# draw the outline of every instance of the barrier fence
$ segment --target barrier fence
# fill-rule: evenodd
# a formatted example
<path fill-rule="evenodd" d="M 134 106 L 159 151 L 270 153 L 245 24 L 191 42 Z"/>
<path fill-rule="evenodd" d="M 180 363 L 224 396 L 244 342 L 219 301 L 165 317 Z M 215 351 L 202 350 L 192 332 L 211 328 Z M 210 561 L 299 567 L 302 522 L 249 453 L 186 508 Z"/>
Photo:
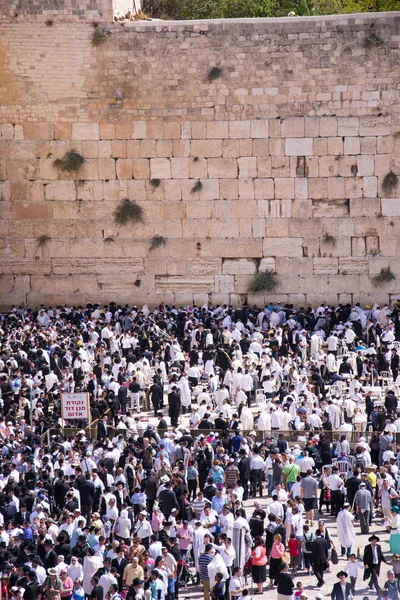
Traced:
<path fill-rule="evenodd" d="M 283 434 L 288 443 L 298 443 L 301 447 L 307 440 L 320 432 L 312 431 L 259 430 L 252 430 L 256 435 L 256 442 L 260 443 L 264 441 L 268 438 L 278 439 L 279 434 Z M 84 431 L 87 439 L 94 440 L 98 440 L 97 431 L 97 421 L 86 427 L 66 427 L 62 430 L 57 428 L 52 428 L 46 431 L 40 438 L 44 441 L 46 437 L 49 445 L 53 435 L 63 435 L 64 438 L 70 438 L 76 436 L 79 431 Z M 325 432 L 332 442 L 338 442 L 344 434 L 352 448 L 356 448 L 361 436 L 369 443 L 377 433 L 369 431 L 365 432 L 352 431 L 347 432 L 337 430 Z M 119 429 L 108 426 L 109 440 L 120 434 L 126 439 L 131 435 L 127 429 Z M 200 434 L 206 437 L 210 436 L 210 430 L 188 429 L 193 438 L 197 438 Z M 142 422 L 143 427 L 139 430 L 142 434 L 146 429 L 148 421 Z M 213 433 L 218 433 L 219 437 L 222 437 L 222 430 L 212 429 Z M 400 434 L 396 434 L 395 439 L 396 444 L 400 444 Z M 241 435 L 248 436 L 250 432 L 241 430 Z M 159 434 L 162 439 L 165 430 L 163 430 Z M 172 433 L 173 429 L 168 427 L 167 432 Z M 233 436 L 235 432 L 230 430 L 229 435 Z"/>

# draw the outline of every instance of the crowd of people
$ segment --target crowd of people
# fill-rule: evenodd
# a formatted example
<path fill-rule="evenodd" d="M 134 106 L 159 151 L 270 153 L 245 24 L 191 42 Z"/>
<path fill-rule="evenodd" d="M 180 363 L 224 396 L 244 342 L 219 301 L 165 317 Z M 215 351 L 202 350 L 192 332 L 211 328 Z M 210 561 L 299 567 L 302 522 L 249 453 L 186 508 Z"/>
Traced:
<path fill-rule="evenodd" d="M 400 301 L 392 307 L 326 306 L 296 310 L 293 306 L 239 307 L 224 306 L 139 308 L 114 304 L 32 309 L 17 306 L 0 315 L 0 599 L 31 600 L 177 600 L 185 585 L 201 585 L 205 600 L 242 600 L 276 587 L 279 600 L 308 597 L 297 576 L 315 574 L 317 588 L 325 585 L 325 572 L 338 562 L 338 553 L 347 560 L 332 591 L 332 600 L 347 600 L 359 590 L 359 571 L 380 596 L 398 600 L 400 573 L 400 516 L 398 482 L 400 459 L 396 444 L 400 430 L 398 413 L 400 325 Z M 87 393 L 92 423 L 62 419 L 63 393 Z M 358 527 L 365 536 L 380 519 L 390 540 L 391 556 L 385 558 L 376 535 L 371 535 L 362 556 L 353 551 Z M 381 588 L 379 577 L 381 562 L 391 563 L 386 582 Z M 334 517 L 337 549 L 328 522 Z"/>

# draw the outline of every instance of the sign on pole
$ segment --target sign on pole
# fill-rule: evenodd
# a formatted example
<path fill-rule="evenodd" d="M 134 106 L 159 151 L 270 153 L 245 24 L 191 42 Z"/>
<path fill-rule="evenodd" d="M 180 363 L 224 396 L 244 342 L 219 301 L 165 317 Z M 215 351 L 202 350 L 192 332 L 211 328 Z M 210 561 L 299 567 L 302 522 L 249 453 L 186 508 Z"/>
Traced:
<path fill-rule="evenodd" d="M 74 420 L 79 419 L 86 420 L 90 421 L 90 413 L 89 394 L 85 393 L 63 393 L 62 396 L 62 418 L 65 420 Z"/>

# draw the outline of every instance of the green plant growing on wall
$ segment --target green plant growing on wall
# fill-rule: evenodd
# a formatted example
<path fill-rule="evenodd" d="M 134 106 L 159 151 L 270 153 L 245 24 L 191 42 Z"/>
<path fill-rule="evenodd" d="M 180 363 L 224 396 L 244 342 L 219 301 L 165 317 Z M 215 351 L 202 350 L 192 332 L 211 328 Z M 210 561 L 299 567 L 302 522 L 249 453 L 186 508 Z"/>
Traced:
<path fill-rule="evenodd" d="M 141 206 L 127 199 L 123 199 L 120 203 L 116 208 L 114 212 L 114 220 L 116 224 L 120 225 L 124 225 L 129 222 L 136 223 L 144 223 L 144 212 Z"/>
<path fill-rule="evenodd" d="M 154 235 L 151 240 L 151 243 L 149 248 L 149 252 L 151 252 L 156 249 L 162 246 L 166 246 L 166 240 L 164 236 L 158 235 Z"/>
<path fill-rule="evenodd" d="M 53 165 L 56 168 L 62 171 L 73 172 L 78 172 L 85 162 L 85 158 L 74 149 L 72 149 L 65 153 L 64 158 L 54 160 Z"/>
<path fill-rule="evenodd" d="M 138 288 L 141 286 L 141 281 L 140 279 L 136 279 L 134 282 L 134 286 Z"/>
<path fill-rule="evenodd" d="M 108 40 L 109 34 L 109 33 L 102 28 L 97 26 L 96 26 L 94 30 L 92 35 L 91 42 L 93 46 L 98 46 L 102 45 Z"/>
<path fill-rule="evenodd" d="M 382 189 L 386 194 L 390 194 L 391 193 L 396 189 L 397 185 L 397 178 L 396 174 L 391 171 L 390 172 L 386 174 L 383 180 L 382 185 Z"/>
<path fill-rule="evenodd" d="M 111 236 L 104 238 L 104 240 L 103 240 L 106 244 L 115 242 L 115 238 Z"/>
<path fill-rule="evenodd" d="M 375 276 L 371 279 L 372 284 L 376 287 L 382 284 L 388 283 L 389 282 L 395 279 L 395 276 L 390 269 L 390 267 L 386 267 L 388 268 L 382 268 L 379 274 Z"/>
<path fill-rule="evenodd" d="M 326 232 L 323 236 L 323 240 L 326 244 L 334 246 L 336 245 L 336 239 L 331 235 L 327 233 Z"/>
<path fill-rule="evenodd" d="M 160 186 L 161 182 L 161 180 L 159 179 L 151 179 L 149 182 L 150 185 L 155 189 L 156 189 Z"/>
<path fill-rule="evenodd" d="M 274 272 L 268 269 L 267 271 L 256 274 L 253 278 L 249 285 L 248 291 L 254 293 L 265 291 L 273 291 L 277 285 L 276 276 Z"/>
<path fill-rule="evenodd" d="M 45 234 L 36 237 L 37 247 L 40 248 L 44 247 L 45 244 L 52 239 L 51 236 L 49 236 Z"/>
<path fill-rule="evenodd" d="M 363 44 L 366 49 L 370 48 L 382 46 L 384 44 L 384 40 L 377 34 L 375 33 L 371 33 L 370 35 L 366 37 Z"/>
<path fill-rule="evenodd" d="M 221 78 L 223 73 L 223 69 L 218 67 L 212 67 L 208 73 L 207 78 L 207 79 L 210 83 L 216 80 L 217 79 Z"/>
<path fill-rule="evenodd" d="M 203 186 L 202 182 L 199 179 L 194 186 L 193 186 L 191 190 L 191 194 L 193 194 L 202 190 Z"/>

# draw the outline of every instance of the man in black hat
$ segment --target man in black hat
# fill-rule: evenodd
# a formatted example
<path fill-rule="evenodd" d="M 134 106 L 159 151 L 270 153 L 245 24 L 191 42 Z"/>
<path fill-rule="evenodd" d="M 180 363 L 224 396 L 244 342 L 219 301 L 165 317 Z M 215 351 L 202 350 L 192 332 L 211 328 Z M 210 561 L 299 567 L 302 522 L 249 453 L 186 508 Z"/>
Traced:
<path fill-rule="evenodd" d="M 134 578 L 132 584 L 129 588 L 128 594 L 127 596 L 127 600 L 136 600 L 139 595 L 139 598 L 144 598 L 144 587 L 143 589 L 144 580 L 143 580 L 139 578 Z"/>
<path fill-rule="evenodd" d="M 53 542 L 50 540 L 46 539 L 44 545 L 45 552 L 44 561 L 44 567 L 47 571 L 47 569 L 56 567 L 58 564 L 58 558 L 56 553 L 53 549 Z"/>
<path fill-rule="evenodd" d="M 345 580 L 349 576 L 345 571 L 341 571 L 336 574 L 340 582 L 334 584 L 331 594 L 331 600 L 347 600 L 348 596 L 352 594 L 351 584 Z"/>
<path fill-rule="evenodd" d="M 381 540 L 376 535 L 372 535 L 369 539 L 370 544 L 365 546 L 363 561 L 365 569 L 364 580 L 368 579 L 370 576 L 369 589 L 374 587 L 379 595 L 380 589 L 378 579 L 380 571 L 381 562 L 387 563 L 382 553 L 381 546 L 377 543 Z"/>

